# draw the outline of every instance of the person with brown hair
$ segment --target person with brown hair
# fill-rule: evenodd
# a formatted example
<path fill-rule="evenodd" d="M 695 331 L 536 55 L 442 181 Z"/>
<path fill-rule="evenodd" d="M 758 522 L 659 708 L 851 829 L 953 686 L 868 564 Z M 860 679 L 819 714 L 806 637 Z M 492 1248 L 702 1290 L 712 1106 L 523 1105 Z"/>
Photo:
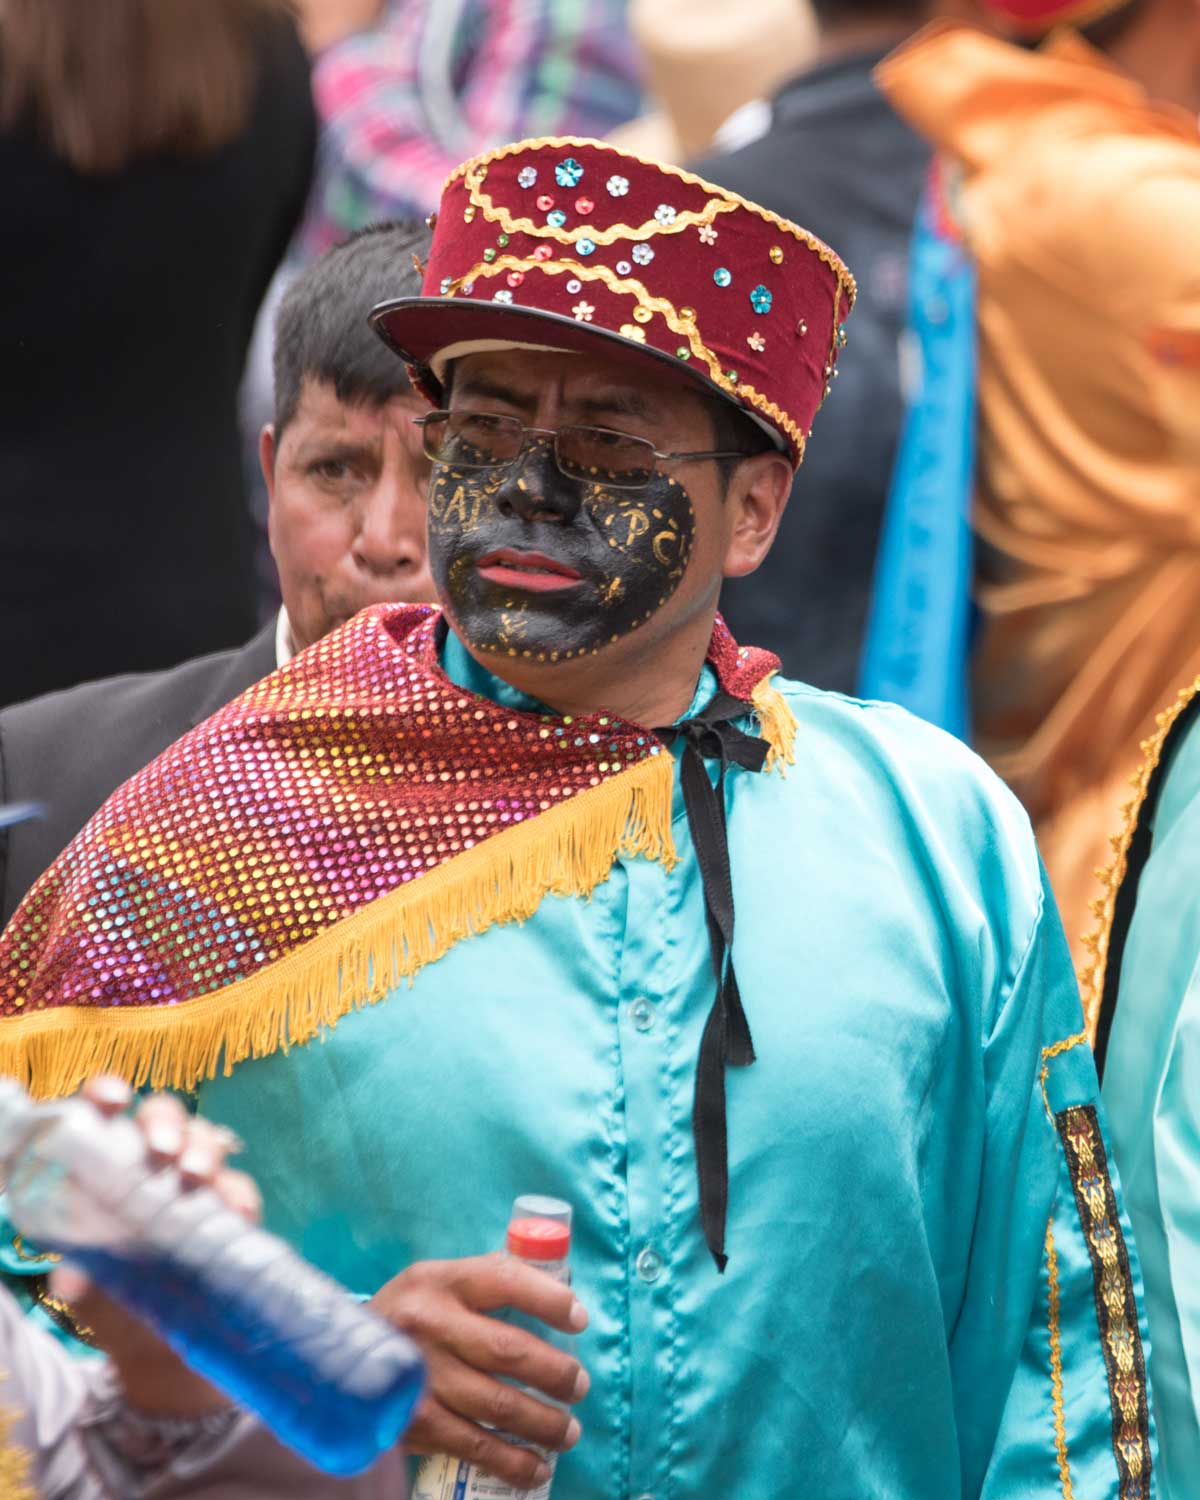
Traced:
<path fill-rule="evenodd" d="M 306 55 L 281 0 L 0 0 L 0 179 L 6 183 L 9 211 L 0 216 L 0 255 L 5 293 L 0 299 L 0 448 L 6 459 L 0 486 L 0 704 L 107 673 L 151 669 L 244 641 L 255 624 L 251 549 L 238 442 L 236 392 L 256 311 L 305 207 L 317 135 Z"/>

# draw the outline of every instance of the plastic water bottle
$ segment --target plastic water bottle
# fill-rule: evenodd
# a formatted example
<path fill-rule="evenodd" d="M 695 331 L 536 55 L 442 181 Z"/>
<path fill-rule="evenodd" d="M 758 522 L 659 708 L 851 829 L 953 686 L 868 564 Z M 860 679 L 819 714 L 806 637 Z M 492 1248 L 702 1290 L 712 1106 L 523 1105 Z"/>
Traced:
<path fill-rule="evenodd" d="M 9 1216 L 21 1233 L 44 1249 L 60 1253 L 158 1331 L 194 1369 L 255 1412 L 277 1437 L 320 1470 L 341 1476 L 361 1472 L 400 1439 L 424 1386 L 423 1362 L 415 1346 L 286 1246 L 227 1207 L 211 1189 L 185 1190 L 175 1166 L 154 1168 L 147 1162 L 144 1136 L 129 1117 L 106 1119 L 83 1098 L 36 1104 L 12 1079 L 0 1078 L 0 1172 L 7 1188 Z"/>
<path fill-rule="evenodd" d="M 441 1455 L 427 1458 L 419 1468 L 411 1500 L 516 1500 L 549 1500 L 558 1455 L 555 1451 L 543 1449 L 516 1435 L 497 1433 L 505 1442 L 534 1450 L 552 1471 L 548 1480 L 531 1490 L 521 1490 L 465 1461 Z M 526 1195 L 515 1199 L 506 1238 L 506 1251 L 564 1284 L 570 1284 L 571 1206 L 564 1201 L 539 1195 Z M 511 1310 L 505 1314 L 505 1320 L 525 1328 L 539 1338 L 565 1345 L 568 1339 L 537 1320 Z M 535 1399 L 546 1402 L 545 1394 L 520 1386 Z"/>

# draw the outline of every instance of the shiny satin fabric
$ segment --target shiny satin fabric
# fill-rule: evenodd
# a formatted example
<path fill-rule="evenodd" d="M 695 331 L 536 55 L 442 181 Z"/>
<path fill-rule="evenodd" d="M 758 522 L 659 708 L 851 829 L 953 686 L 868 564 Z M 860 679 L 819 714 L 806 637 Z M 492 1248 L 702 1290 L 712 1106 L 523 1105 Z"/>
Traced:
<path fill-rule="evenodd" d="M 592 1318 L 576 1349 L 592 1375 L 579 1446 L 558 1462 L 554 1500 L 776 1499 L 795 1490 L 827 1500 L 1058 1497 L 1062 1462 L 1082 1495 L 1118 1493 L 1113 1411 L 1089 1252 L 1055 1115 L 1095 1101 L 1096 1083 L 1068 955 L 1023 812 L 963 746 L 902 712 L 783 683 L 800 728 L 786 776 L 728 768 L 724 792 L 737 917 L 733 954 L 757 1060 L 728 1074 L 729 1188 L 726 1273 L 718 1274 L 701 1230 L 691 1118 L 696 1059 L 713 996 L 701 877 L 676 772 L 672 826 L 680 865 L 622 857 L 589 900 L 548 895 L 531 919 L 465 940 L 379 1003 L 342 1019 L 322 1040 L 243 1065 L 199 1087 L 199 1109 L 237 1130 L 265 1199 L 267 1223 L 356 1292 L 371 1293 L 413 1260 L 478 1254 L 500 1245 L 513 1197 L 536 1190 L 574 1203 L 573 1281 Z M 443 665 L 456 684 L 515 708 L 529 703 L 475 666 L 450 636 Z M 1152 1437 L 1133 1423 L 1131 1438 L 1147 1471 Z M 706 668 L 689 715 L 710 700 L 716 683 Z M 1132 1245 L 1124 1282 L 1132 1308 L 1139 1275 Z M 1059 1360 L 1062 1454 L 1056 1447 L 1055 1360 Z"/>
<path fill-rule="evenodd" d="M 976 600 L 982 616 L 973 674 L 974 743 L 1021 798 L 1031 815 L 1072 943 L 1091 926 L 1087 902 L 1098 893 L 1094 872 L 1112 857 L 1106 841 L 1129 794 L 1125 781 L 1159 706 L 1200 669 L 1200 278 L 1200 132 L 1194 119 L 1152 102 L 1073 32 L 1032 53 L 961 26 L 933 27 L 881 66 L 879 82 L 899 112 L 962 167 L 961 226 L 977 267 L 979 450 L 976 500 Z"/>
<path fill-rule="evenodd" d="M 1194 724 L 1181 742 L 1168 769 L 1154 823 L 1154 844 L 1142 876 L 1121 970 L 1117 1004 L 1109 1043 L 1103 1091 L 1145 1272 L 1147 1313 L 1152 1333 L 1151 1372 L 1162 1451 L 1160 1492 L 1164 1500 L 1192 1500 L 1200 1484 L 1200 733 Z"/>

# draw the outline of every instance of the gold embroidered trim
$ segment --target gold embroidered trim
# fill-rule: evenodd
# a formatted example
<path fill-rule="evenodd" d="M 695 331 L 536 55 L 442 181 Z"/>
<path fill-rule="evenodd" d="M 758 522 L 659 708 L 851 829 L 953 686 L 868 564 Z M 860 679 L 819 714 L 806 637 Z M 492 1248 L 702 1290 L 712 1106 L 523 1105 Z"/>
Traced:
<path fill-rule="evenodd" d="M 31 1457 L 27 1451 L 11 1440 L 12 1431 L 18 1420 L 18 1413 L 0 1407 L 0 1495 L 6 1500 L 37 1500 L 37 1492 L 32 1488 Z M 0 1372 L 0 1377 L 7 1378 L 7 1372 Z"/>
<path fill-rule="evenodd" d="M 755 214 L 790 236 L 814 253 L 833 271 L 841 289 L 845 291 L 852 307 L 857 294 L 856 280 L 840 257 L 826 244 L 806 229 L 731 191 L 684 169 L 619 149 L 605 142 L 583 137 L 545 137 L 513 143 L 476 156 L 459 165 L 449 176 L 443 186 L 443 193 L 460 177 L 515 154 L 544 149 L 590 148 L 609 153 L 618 159 L 631 160 L 719 196 L 729 204 L 739 206 Z M 655 230 L 660 233 L 669 226 L 656 225 Z M 625 237 L 637 237 L 633 231 L 623 232 Z M 603 243 L 597 234 L 588 234 L 599 243 Z"/>
<path fill-rule="evenodd" d="M 1109 838 L 1114 855 L 1109 864 L 1095 873 L 1102 886 L 1102 894 L 1088 904 L 1097 921 L 1095 928 L 1082 938 L 1082 943 L 1092 956 L 1091 961 L 1079 974 L 1088 1039 L 1094 1044 L 1104 990 L 1110 937 L 1117 896 L 1126 871 L 1128 851 L 1138 825 L 1139 816 L 1153 776 L 1158 767 L 1165 742 L 1179 716 L 1200 690 L 1200 676 L 1188 686 L 1180 689 L 1174 702 L 1155 717 L 1156 732 L 1139 744 L 1143 760 L 1129 781 L 1136 794 L 1121 807 L 1122 828 Z"/>
<path fill-rule="evenodd" d="M 12 1239 L 12 1246 L 18 1259 L 27 1263 L 58 1263 L 64 1258 L 59 1254 L 49 1252 L 43 1253 L 29 1253 L 25 1251 L 23 1236 L 17 1233 Z"/>
<path fill-rule="evenodd" d="M 1066 1440 L 1063 1395 L 1060 1307 L 1057 1254 L 1053 1236 L 1053 1214 L 1047 1224 L 1045 1243 L 1048 1283 L 1050 1356 L 1052 1400 L 1054 1420 L 1055 1448 L 1063 1500 L 1073 1500 L 1073 1491 Z"/>
<path fill-rule="evenodd" d="M 748 383 L 735 383 L 728 378 L 718 358 L 701 340 L 694 321 L 683 319 L 671 300 L 652 293 L 635 277 L 620 278 L 607 266 L 555 260 L 541 261 L 506 253 L 490 262 L 478 262 L 468 271 L 449 282 L 443 295 L 456 297 L 463 285 L 515 271 L 525 273 L 537 271 L 555 275 L 567 274 L 584 282 L 601 282 L 616 294 L 632 296 L 640 307 L 660 314 L 671 331 L 686 341 L 693 355 L 704 362 L 712 382 L 731 395 L 740 396 L 785 430 L 796 445 L 802 460 L 806 446 L 806 435 L 795 421 L 776 404 Z"/>
<path fill-rule="evenodd" d="M 1150 1491 L 1152 1461 L 1149 1440 L 1149 1396 L 1133 1280 L 1095 1105 L 1075 1105 L 1061 1111 L 1054 1117 L 1063 1145 L 1079 1217 L 1091 1261 L 1096 1314 L 1112 1409 L 1112 1447 L 1117 1469 L 1119 1500 L 1144 1500 Z"/>

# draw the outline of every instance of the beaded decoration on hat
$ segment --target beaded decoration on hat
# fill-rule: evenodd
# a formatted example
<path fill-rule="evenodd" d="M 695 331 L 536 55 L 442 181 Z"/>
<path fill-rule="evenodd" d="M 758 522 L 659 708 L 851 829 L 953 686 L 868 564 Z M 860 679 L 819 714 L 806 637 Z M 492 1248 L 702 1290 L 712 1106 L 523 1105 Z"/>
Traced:
<path fill-rule="evenodd" d="M 415 384 L 435 403 L 442 399 L 441 377 L 447 360 L 483 343 L 623 355 L 727 399 L 757 419 L 799 465 L 816 411 L 829 392 L 856 283 L 839 257 L 813 234 L 681 168 L 643 160 L 601 142 L 567 138 L 519 142 L 477 157 L 460 166 L 444 185 L 422 295 L 384 303 L 371 314 L 376 331 L 408 362 Z"/>

